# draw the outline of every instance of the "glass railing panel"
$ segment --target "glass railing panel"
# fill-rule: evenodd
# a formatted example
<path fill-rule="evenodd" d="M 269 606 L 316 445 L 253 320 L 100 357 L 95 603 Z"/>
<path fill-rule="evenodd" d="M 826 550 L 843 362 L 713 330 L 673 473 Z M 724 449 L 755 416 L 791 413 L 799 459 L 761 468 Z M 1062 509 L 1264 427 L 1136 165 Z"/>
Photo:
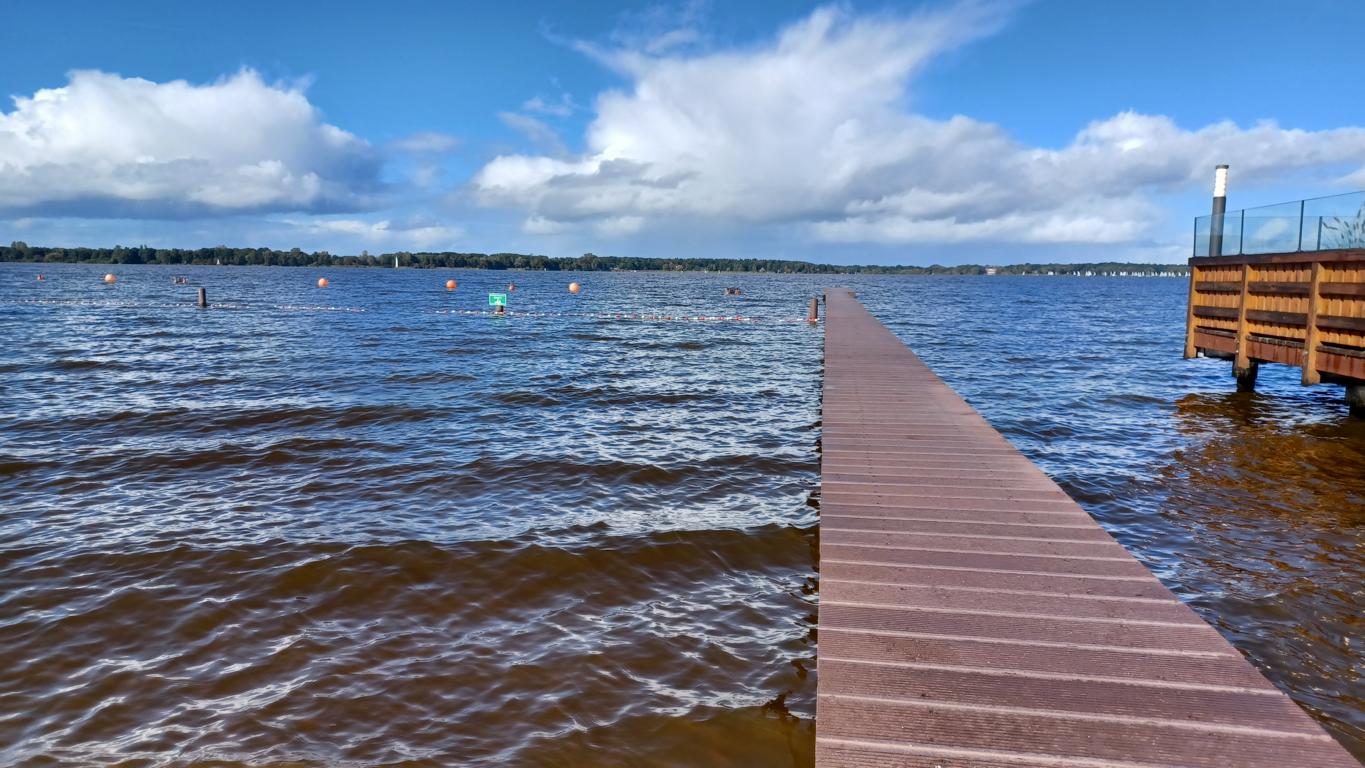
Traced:
<path fill-rule="evenodd" d="M 1345 194 L 1277 204 L 1228 212 L 1218 222 L 1211 216 L 1202 216 L 1195 219 L 1193 256 L 1259 254 L 1355 248 L 1365 248 L 1365 191 Z"/>
<path fill-rule="evenodd" d="M 1211 216 L 1202 216 L 1195 219 L 1193 256 L 1198 257 L 1209 256 L 1209 240 L 1211 220 Z"/>
<path fill-rule="evenodd" d="M 1255 254 L 1291 252 L 1298 250 L 1300 242 L 1301 205 L 1298 201 L 1249 209 L 1243 211 L 1243 254 Z"/>
<path fill-rule="evenodd" d="M 1352 248 L 1365 248 L 1365 192 L 1304 200 L 1305 231 L 1304 241 L 1310 241 L 1312 250 Z M 1305 248 L 1310 247 L 1310 242 L 1305 242 Z M 1312 229 L 1311 235 L 1306 231 Z"/>

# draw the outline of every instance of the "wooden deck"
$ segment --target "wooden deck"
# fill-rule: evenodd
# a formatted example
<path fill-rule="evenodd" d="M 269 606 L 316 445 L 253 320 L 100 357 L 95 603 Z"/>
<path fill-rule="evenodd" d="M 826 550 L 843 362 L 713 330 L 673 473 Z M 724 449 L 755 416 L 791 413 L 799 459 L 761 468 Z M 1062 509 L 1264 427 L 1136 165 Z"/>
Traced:
<path fill-rule="evenodd" d="M 844 290 L 830 290 L 827 301 L 823 407 L 817 766 L 979 766 L 1062 766 L 1096 768 L 1171 766 L 1359 766 L 1356 760 L 1165 587 L 1054 483 L 1013 447 Z"/>
<path fill-rule="evenodd" d="M 1234 358 L 1234 371 L 1245 371 L 1254 363 L 1268 362 L 1302 367 L 1302 384 L 1318 384 L 1326 378 L 1347 384 L 1365 381 L 1365 249 L 1346 249 L 1316 252 L 1192 258 L 1184 357 L 1191 358 L 1199 352 Z"/>

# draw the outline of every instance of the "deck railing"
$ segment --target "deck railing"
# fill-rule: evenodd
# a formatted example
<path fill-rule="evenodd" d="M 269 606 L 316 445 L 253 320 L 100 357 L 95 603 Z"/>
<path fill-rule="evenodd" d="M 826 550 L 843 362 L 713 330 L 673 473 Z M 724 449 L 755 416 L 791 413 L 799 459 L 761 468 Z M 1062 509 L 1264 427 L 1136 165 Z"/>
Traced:
<path fill-rule="evenodd" d="M 1303 384 L 1317 384 L 1327 377 L 1346 383 L 1365 381 L 1365 248 L 1192 258 L 1185 357 L 1195 357 L 1198 353 L 1235 359 L 1234 370 L 1240 378 L 1247 375 L 1254 381 L 1254 363 L 1271 362 L 1303 367 Z"/>
<path fill-rule="evenodd" d="M 1204 257 L 1214 255 L 1249 255 L 1365 248 L 1365 191 L 1277 204 L 1229 212 L 1221 216 L 1221 248 L 1219 240 L 1219 220 L 1213 216 L 1202 216 L 1195 219 L 1193 257 Z"/>

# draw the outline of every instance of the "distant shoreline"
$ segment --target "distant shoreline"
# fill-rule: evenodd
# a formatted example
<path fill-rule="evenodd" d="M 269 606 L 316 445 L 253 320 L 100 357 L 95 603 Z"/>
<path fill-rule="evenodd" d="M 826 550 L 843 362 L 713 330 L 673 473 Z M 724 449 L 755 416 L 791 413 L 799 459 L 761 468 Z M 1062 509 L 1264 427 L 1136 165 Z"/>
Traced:
<path fill-rule="evenodd" d="M 0 247 L 0 262 L 188 266 L 276 266 L 330 268 L 344 267 L 393 268 L 396 262 L 401 268 L 587 272 L 640 271 L 754 274 L 888 274 L 919 275 L 1152 276 L 1186 276 L 1187 265 L 1113 262 L 943 266 L 833 265 L 790 260 L 701 258 L 671 259 L 606 256 L 557 257 L 509 253 L 399 252 L 377 255 L 335 256 L 324 250 L 308 253 L 298 249 L 283 251 L 261 248 L 158 249 L 149 247 L 73 248 L 32 246 L 19 241 Z"/>

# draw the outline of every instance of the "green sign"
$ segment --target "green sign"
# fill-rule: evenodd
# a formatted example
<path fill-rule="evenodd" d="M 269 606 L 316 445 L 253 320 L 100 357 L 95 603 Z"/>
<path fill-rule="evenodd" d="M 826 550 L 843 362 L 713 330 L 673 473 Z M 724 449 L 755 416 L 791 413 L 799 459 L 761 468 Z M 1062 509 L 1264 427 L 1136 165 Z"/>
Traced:
<path fill-rule="evenodd" d="M 488 299 L 489 306 L 507 306 L 507 293 L 490 293 Z"/>

